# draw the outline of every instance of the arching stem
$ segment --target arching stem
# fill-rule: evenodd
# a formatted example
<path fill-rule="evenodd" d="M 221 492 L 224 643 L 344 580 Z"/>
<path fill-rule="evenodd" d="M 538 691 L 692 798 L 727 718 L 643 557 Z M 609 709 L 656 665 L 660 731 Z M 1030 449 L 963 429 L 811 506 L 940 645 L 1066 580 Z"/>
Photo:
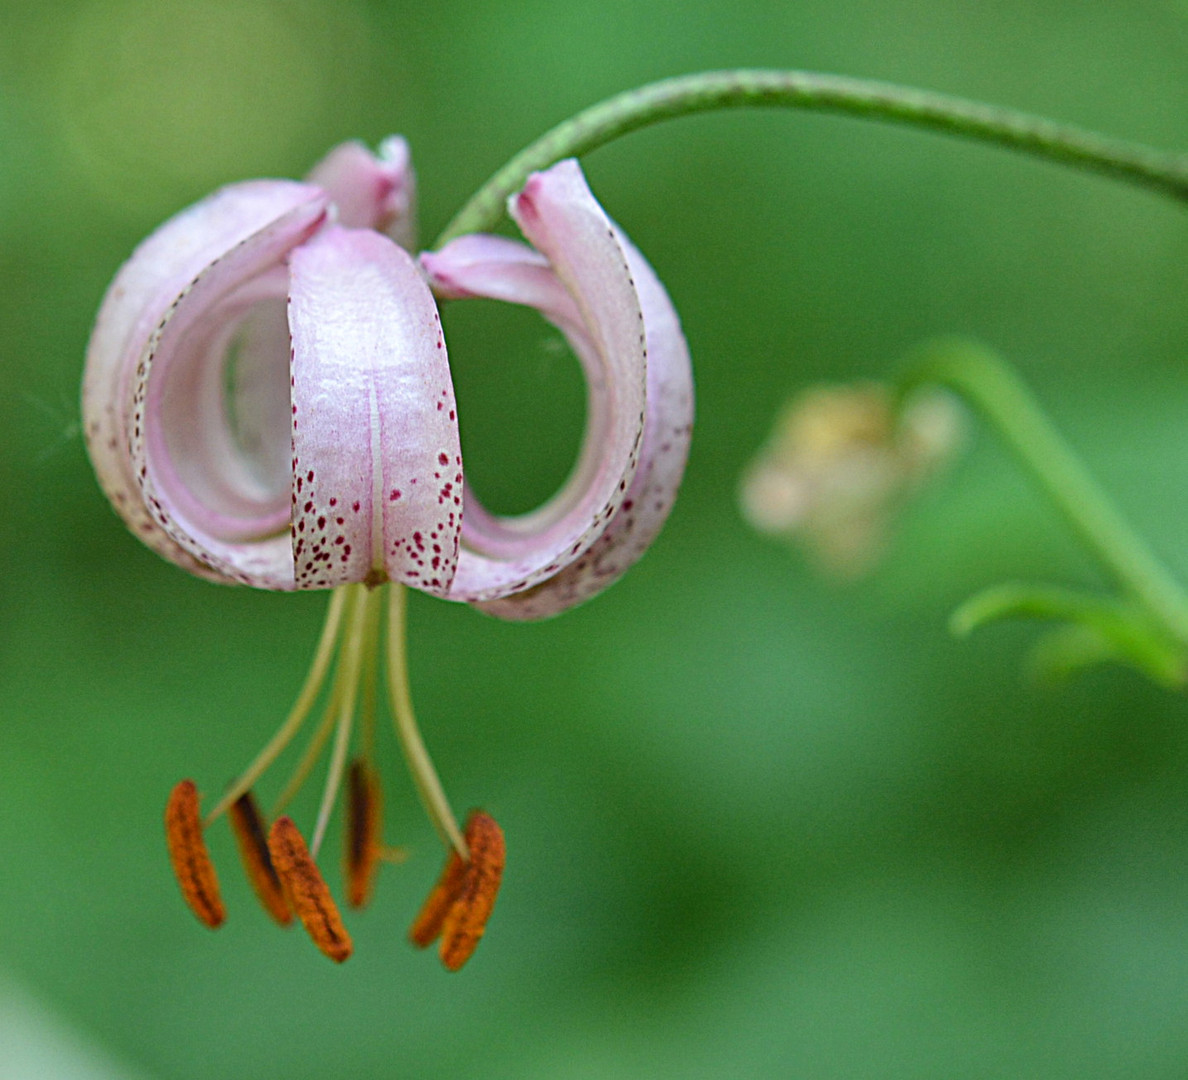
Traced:
<path fill-rule="evenodd" d="M 289 744 L 300 729 L 320 693 L 337 647 L 345 608 L 352 594 L 349 588 L 340 588 L 333 591 L 322 631 L 312 664 L 296 701 L 282 726 L 241 776 L 236 779 L 204 820 L 204 827 L 208 827 L 254 784 Z"/>
<path fill-rule="evenodd" d="M 497 171 L 456 215 L 433 245 L 436 249 L 457 236 L 490 228 L 501 219 L 507 198 L 519 190 L 530 173 L 568 157 L 579 156 L 632 131 L 667 119 L 720 109 L 762 107 L 837 113 L 914 126 L 1007 147 L 1030 155 L 1141 185 L 1180 199 L 1188 199 L 1188 155 L 1168 153 L 1018 111 L 883 82 L 799 71 L 741 69 L 699 73 L 661 81 L 616 95 L 581 112 L 551 129 Z"/>

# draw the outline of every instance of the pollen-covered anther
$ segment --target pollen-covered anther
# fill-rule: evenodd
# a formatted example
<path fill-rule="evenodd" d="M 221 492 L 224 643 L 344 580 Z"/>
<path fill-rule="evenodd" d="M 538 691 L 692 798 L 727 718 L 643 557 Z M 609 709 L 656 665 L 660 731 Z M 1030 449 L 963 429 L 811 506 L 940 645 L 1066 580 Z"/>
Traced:
<path fill-rule="evenodd" d="M 204 839 L 199 797 L 195 784 L 187 779 L 178 783 L 170 794 L 165 813 L 166 839 L 173 869 L 185 901 L 200 921 L 212 929 L 220 926 L 225 919 L 225 909 L 221 898 L 217 876 Z"/>
<path fill-rule="evenodd" d="M 280 925 L 287 926 L 292 922 L 292 913 L 281 882 L 273 865 L 263 820 L 252 793 L 248 790 L 228 808 L 228 814 L 246 874 L 257 897 L 265 911 Z"/>
<path fill-rule="evenodd" d="M 377 866 L 384 852 L 380 839 L 382 824 L 382 795 L 375 769 L 365 761 L 360 759 L 352 762 L 348 775 L 348 788 L 344 858 L 344 877 L 346 881 L 348 904 L 357 908 L 365 906 L 371 898 Z"/>
<path fill-rule="evenodd" d="M 505 863 L 505 843 L 502 830 L 490 815 L 476 809 L 468 818 L 464 836 L 470 857 L 465 863 L 455 851 L 451 851 L 445 870 L 410 930 L 410 939 L 423 948 L 440 936 L 439 956 L 447 970 L 457 971 L 470 959 L 482 937 L 496 900 Z"/>
<path fill-rule="evenodd" d="M 444 870 L 410 928 L 409 937 L 413 944 L 421 948 L 426 948 L 438 939 L 450 909 L 460 893 L 467 865 L 455 851 L 451 849 Z"/>
<path fill-rule="evenodd" d="M 328 957 L 340 964 L 352 954 L 353 946 L 331 894 L 298 829 L 290 817 L 282 816 L 274 822 L 269 833 L 268 844 L 272 862 L 292 907 L 317 947 Z"/>
<path fill-rule="evenodd" d="M 495 903 L 505 864 L 505 844 L 503 832 L 493 818 L 480 811 L 473 811 L 467 823 L 465 837 L 470 854 L 459 893 L 447 913 L 442 930 L 439 954 L 443 964 L 449 971 L 457 971 L 465 964 L 475 950 L 484 933 Z"/>

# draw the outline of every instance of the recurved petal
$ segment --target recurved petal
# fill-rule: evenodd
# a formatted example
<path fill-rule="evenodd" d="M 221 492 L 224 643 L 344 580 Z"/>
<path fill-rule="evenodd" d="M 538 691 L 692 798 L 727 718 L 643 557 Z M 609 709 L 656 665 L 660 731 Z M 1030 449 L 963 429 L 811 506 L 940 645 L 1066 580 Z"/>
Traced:
<path fill-rule="evenodd" d="M 688 451 L 693 411 L 692 375 L 688 351 L 675 310 L 650 265 L 618 229 L 613 233 L 625 258 L 633 291 L 645 325 L 647 356 L 647 400 L 640 462 L 620 507 L 592 545 L 530 589 L 476 604 L 488 613 L 510 619 L 542 618 L 576 605 L 609 585 L 643 554 L 663 525 L 679 487 Z M 470 235 L 453 242 L 439 253 L 422 255 L 422 263 L 438 295 L 455 298 L 482 297 L 533 306 L 565 333 L 586 371 L 589 393 L 587 429 L 578 463 L 562 491 L 543 508 L 516 518 L 499 518 L 487 513 L 468 492 L 463 534 L 465 568 L 472 548 L 493 559 L 522 560 L 568 514 L 599 474 L 613 429 L 605 368 L 598 342 L 577 302 L 541 253 L 517 242 L 494 236 Z M 590 198 L 574 165 L 562 179 L 569 199 Z"/>
<path fill-rule="evenodd" d="M 672 301 L 649 264 L 625 236 L 618 232 L 643 309 L 647 346 L 647 399 L 644 432 L 637 470 L 621 506 L 601 536 L 581 557 L 531 590 L 476 605 L 489 614 L 511 621 L 550 617 L 587 600 L 613 583 L 645 553 L 666 522 L 682 481 L 691 438 L 694 409 L 692 369 L 688 348 Z"/>
<path fill-rule="evenodd" d="M 346 142 L 334 148 L 309 174 L 307 181 L 328 191 L 337 211 L 337 223 L 351 228 L 371 228 L 385 233 L 406 249 L 411 250 L 415 244 L 415 176 L 411 165 L 408 144 L 402 137 L 392 136 L 382 142 L 377 156 L 359 141 Z"/>
<path fill-rule="evenodd" d="M 371 231 L 329 227 L 292 253 L 289 319 L 292 336 L 293 470 L 293 554 L 298 588 L 330 587 L 348 582 L 392 580 L 444 596 L 454 577 L 462 515 L 462 472 L 454 396 L 439 318 L 433 298 L 410 256 L 386 237 Z"/>
<path fill-rule="evenodd" d="M 160 427 L 161 413 L 144 414 L 151 372 L 164 347 L 167 355 L 185 341 L 183 324 L 193 325 L 196 307 L 206 312 L 224 305 L 230 292 L 250 281 L 262 246 L 273 263 L 280 258 L 274 247 L 294 244 L 319 226 L 325 212 L 326 199 L 317 188 L 286 181 L 253 181 L 229 186 L 173 217 L 142 243 L 117 275 L 103 301 L 89 346 L 83 389 L 83 410 L 88 449 L 102 487 L 127 524 L 155 551 L 194 573 L 226 581 L 225 568 L 206 561 L 199 545 L 185 542 L 166 521 L 167 491 L 154 507 L 141 492 L 149 471 L 145 450 L 146 434 Z M 190 362 L 211 363 L 209 351 L 189 341 Z M 192 385 L 210 386 L 214 375 L 191 371 L 186 374 Z M 224 415 L 213 437 L 218 441 L 227 428 Z M 187 308 L 187 319 L 177 319 L 180 307 Z"/>
<path fill-rule="evenodd" d="M 587 426 L 577 467 L 560 492 L 537 511 L 515 518 L 494 518 L 471 500 L 464 526 L 464 544 L 451 597 L 475 604 L 531 589 L 580 558 L 596 542 L 618 510 L 635 475 L 644 424 L 646 359 L 644 317 L 625 253 L 614 228 L 592 196 L 576 163 L 570 160 L 531 177 L 510 210 L 539 253 L 493 238 L 466 238 L 423 260 L 424 267 L 448 294 L 494 297 L 537 307 L 564 331 L 584 365 L 588 389 Z"/>
<path fill-rule="evenodd" d="M 439 252 L 421 253 L 420 263 L 436 295 L 443 299 L 483 298 L 497 300 L 535 308 L 564 333 L 585 365 L 588 359 L 593 375 L 600 369 L 597 351 L 584 323 L 579 308 L 543 255 L 522 242 L 488 234 L 468 234 L 451 242 Z"/>

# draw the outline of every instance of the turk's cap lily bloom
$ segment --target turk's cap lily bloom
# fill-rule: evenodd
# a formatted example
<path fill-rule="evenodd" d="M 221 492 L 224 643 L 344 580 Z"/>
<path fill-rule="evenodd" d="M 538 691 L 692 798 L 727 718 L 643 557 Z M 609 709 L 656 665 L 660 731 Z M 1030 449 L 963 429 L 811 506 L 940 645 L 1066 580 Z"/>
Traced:
<path fill-rule="evenodd" d="M 530 178 L 509 208 L 529 244 L 491 236 L 465 236 L 416 261 L 400 244 L 411 239 L 413 180 L 404 141 L 391 138 L 375 158 L 356 143 L 337 148 L 302 183 L 269 179 L 230 185 L 171 219 L 138 248 L 107 291 L 89 348 L 83 398 L 86 440 L 101 484 L 126 523 L 156 552 L 204 578 L 274 589 L 318 588 L 391 580 L 510 618 L 545 617 L 582 601 L 615 580 L 651 543 L 670 510 L 684 467 L 693 415 L 689 356 L 674 308 L 653 270 L 594 200 L 576 163 L 568 160 Z M 506 519 L 487 513 L 465 487 L 457 415 L 446 348 L 433 291 L 443 298 L 482 297 L 533 307 L 563 332 L 582 365 L 588 388 L 587 427 L 577 463 L 562 490 L 535 512 Z"/>
<path fill-rule="evenodd" d="M 596 203 L 576 162 L 565 161 L 531 177 L 508 206 L 527 243 L 491 236 L 465 236 L 417 260 L 412 254 L 414 181 L 405 142 L 390 138 L 375 156 L 358 144 L 340 145 L 303 182 L 260 180 L 229 185 L 166 222 L 137 249 L 107 290 L 90 343 L 83 389 L 84 425 L 90 456 L 105 492 L 130 528 L 159 555 L 208 580 L 281 590 L 335 588 L 308 678 L 280 730 L 204 817 L 196 784 L 186 779 L 174 788 L 164 816 L 170 855 L 184 898 L 201 921 L 215 928 L 227 914 L 203 833 L 217 816 L 228 815 L 250 883 L 268 914 L 283 925 L 297 915 L 324 954 L 340 962 L 352 952 L 350 937 L 315 860 L 341 786 L 347 784 L 344 877 L 352 906 L 368 901 L 376 864 L 399 854 L 382 843 L 379 774 L 373 762 L 376 697 L 364 683 L 378 672 L 382 598 L 387 598 L 387 705 L 422 802 L 449 852 L 445 871 L 409 934 L 419 947 L 437 940 L 445 967 L 460 969 L 481 939 L 503 875 L 504 833 L 487 812 L 473 811 L 462 829 L 453 815 L 413 717 L 404 650 L 404 584 L 509 619 L 542 619 L 602 591 L 643 554 L 667 518 L 684 470 L 694 402 L 688 352 L 673 305 L 649 264 Z M 563 332 L 583 368 L 588 389 L 587 424 L 577 462 L 560 492 L 532 513 L 505 518 L 488 513 L 465 486 L 455 398 L 435 294 L 442 299 L 486 298 L 531 307 Z M 292 741 L 321 698 L 326 706 L 307 748 L 267 817 L 257 809 L 252 788 Z M 313 840 L 309 846 L 284 810 L 334 734 Z M 362 729 L 352 758 L 356 712 Z"/>
<path fill-rule="evenodd" d="M 896 511 L 950 460 L 961 440 L 963 425 L 959 405 L 946 391 L 918 391 L 897 411 L 889 388 L 876 382 L 852 385 L 811 387 L 789 401 L 778 416 L 770 437 L 740 478 L 739 499 L 744 518 L 759 532 L 803 543 L 814 561 L 827 573 L 854 578 L 871 569 L 884 549 Z"/>

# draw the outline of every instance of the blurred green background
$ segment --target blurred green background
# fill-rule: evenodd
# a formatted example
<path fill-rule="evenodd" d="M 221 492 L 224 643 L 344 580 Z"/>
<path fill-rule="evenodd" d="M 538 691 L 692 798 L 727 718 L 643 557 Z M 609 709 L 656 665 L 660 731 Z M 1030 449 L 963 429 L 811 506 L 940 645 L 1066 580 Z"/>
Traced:
<path fill-rule="evenodd" d="M 1188 147 L 1188 1 L 700 0 L 431 4 L 361 0 L 3 0 L 0 20 L 0 986 L 0 1077 L 334 1078 L 1114 1077 L 1188 1074 L 1188 708 L 1124 670 L 1096 670 L 1056 689 L 1031 686 L 1020 672 L 1034 627 L 998 626 L 958 644 L 944 630 L 948 611 L 974 589 L 1007 576 L 1096 585 L 1098 573 L 988 433 L 906 517 L 889 558 L 871 580 L 845 587 L 815 579 L 795 553 L 750 535 L 735 511 L 735 481 L 786 394 L 817 380 L 878 375 L 925 335 L 973 333 L 1015 360 L 1091 465 L 1173 568 L 1188 573 L 1184 266 L 1188 234 L 1182 210 L 1155 196 L 980 147 L 836 118 L 773 113 L 702 116 L 633 135 L 585 162 L 594 191 L 654 263 L 681 312 L 696 362 L 699 417 L 684 494 L 654 551 L 612 591 L 557 622 L 519 627 L 418 595 L 411 609 L 414 690 L 426 734 L 456 805 L 489 807 L 508 832 L 509 872 L 490 932 L 468 970 L 451 977 L 403 935 L 441 860 L 391 739 L 382 740 L 390 842 L 410 844 L 414 858 L 382 876 L 373 907 L 350 920 L 357 955 L 341 969 L 266 921 L 238 872 L 225 829 L 211 833 L 231 916 L 217 936 L 194 924 L 171 881 L 160 833 L 164 796 L 182 775 L 213 792 L 248 760 L 286 711 L 312 650 L 325 598 L 265 595 L 192 581 L 129 537 L 96 489 L 76 428 L 77 386 L 91 317 L 115 268 L 154 225 L 224 181 L 263 175 L 299 176 L 337 140 L 406 134 L 419 172 L 422 236 L 430 238 L 490 172 L 553 122 L 615 91 L 669 74 L 730 65 L 794 66 L 897 80 L 1033 110 L 1168 147 Z M 469 477 L 495 510 L 531 507 L 563 478 L 579 438 L 580 380 L 550 329 L 526 315 L 470 304 L 446 311 Z"/>

